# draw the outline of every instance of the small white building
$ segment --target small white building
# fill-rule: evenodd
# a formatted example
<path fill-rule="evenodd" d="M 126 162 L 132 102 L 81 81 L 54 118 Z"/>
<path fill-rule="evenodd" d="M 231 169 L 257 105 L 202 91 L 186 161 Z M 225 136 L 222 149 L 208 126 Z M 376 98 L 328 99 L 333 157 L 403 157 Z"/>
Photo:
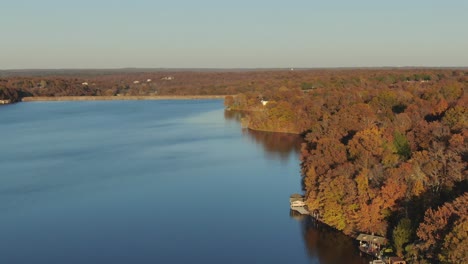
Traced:
<path fill-rule="evenodd" d="M 266 106 L 267 105 L 269 101 L 263 100 L 262 98 L 261 102 L 263 106 Z"/>
<path fill-rule="evenodd" d="M 161 79 L 161 80 L 165 80 L 169 81 L 174 79 L 174 77 L 172 76 L 166 76 L 162 78 Z"/>
<path fill-rule="evenodd" d="M 134 83 L 132 84 L 139 84 L 140 82 L 136 80 L 132 82 Z"/>
<path fill-rule="evenodd" d="M 84 86 L 88 86 L 88 82 L 83 82 L 82 85 Z"/>
<path fill-rule="evenodd" d="M 147 82 L 151 82 L 152 80 L 151 79 L 147 79 L 146 83 Z"/>

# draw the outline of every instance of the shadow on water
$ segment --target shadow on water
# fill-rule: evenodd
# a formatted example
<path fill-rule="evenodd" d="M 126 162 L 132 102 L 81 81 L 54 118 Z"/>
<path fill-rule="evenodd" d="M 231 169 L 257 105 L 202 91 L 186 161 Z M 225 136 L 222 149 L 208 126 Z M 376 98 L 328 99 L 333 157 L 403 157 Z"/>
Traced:
<path fill-rule="evenodd" d="M 300 135 L 291 134 L 285 133 L 278 133 L 258 131 L 253 130 L 249 129 L 243 129 L 243 135 L 258 145 L 262 146 L 264 151 L 269 159 L 273 159 L 282 160 L 284 161 L 289 159 L 291 154 L 298 155 L 300 151 L 303 140 Z M 224 115 L 226 120 L 231 121 L 239 122 L 240 123 L 244 113 L 237 111 L 225 111 Z"/>
<path fill-rule="evenodd" d="M 254 142 L 262 146 L 266 154 L 270 157 L 274 158 L 278 158 L 281 160 L 287 160 L 291 154 L 299 154 L 301 148 L 302 138 L 298 135 L 282 133 L 276 133 L 257 131 L 252 130 L 248 129 L 244 129 L 243 134 L 247 136 Z"/>
<path fill-rule="evenodd" d="M 357 241 L 326 225 L 317 221 L 312 216 L 303 215 L 290 209 L 290 217 L 299 222 L 301 229 L 301 235 L 304 242 L 304 249 L 307 254 L 310 263 L 329 264 L 338 264 L 342 263 L 351 264 L 367 264 L 371 259 L 365 256 L 361 256 L 358 247 Z M 256 131 L 248 129 L 243 129 L 243 136 L 247 138 L 254 143 L 262 147 L 268 158 L 284 161 L 288 160 L 293 155 L 299 155 L 302 143 L 304 142 L 300 135 Z M 224 116 L 226 120 L 240 123 L 245 114 L 238 111 L 225 111 Z"/>
<path fill-rule="evenodd" d="M 239 123 L 241 122 L 241 118 L 245 115 L 242 111 L 233 111 L 225 110 L 224 112 L 224 116 L 225 120 L 239 122 Z"/>
<path fill-rule="evenodd" d="M 290 217 L 300 222 L 305 249 L 310 259 L 322 264 L 337 264 L 341 263 L 354 264 L 367 264 L 371 259 L 365 256 L 361 256 L 359 251 L 357 249 L 358 243 L 351 238 L 317 221 L 310 216 L 302 215 L 296 211 L 290 210 Z"/>

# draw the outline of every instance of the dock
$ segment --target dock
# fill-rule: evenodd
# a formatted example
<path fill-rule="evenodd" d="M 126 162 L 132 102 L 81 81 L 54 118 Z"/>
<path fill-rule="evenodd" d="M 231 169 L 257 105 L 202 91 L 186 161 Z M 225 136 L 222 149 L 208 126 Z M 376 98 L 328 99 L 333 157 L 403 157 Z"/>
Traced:
<path fill-rule="evenodd" d="M 311 216 L 316 220 L 321 221 L 321 219 L 320 214 L 318 210 L 309 211 L 309 210 L 305 202 L 305 197 L 302 195 L 295 193 L 290 196 L 290 210 L 294 212 L 296 212 L 302 215 L 306 215 Z"/>
<path fill-rule="evenodd" d="M 291 206 L 290 209 L 299 213 L 303 215 L 310 215 L 310 213 L 306 208 L 305 206 L 299 207 L 295 206 Z"/>
<path fill-rule="evenodd" d="M 372 257 L 377 259 L 370 262 L 369 264 L 406 264 L 405 260 L 395 256 L 384 256 L 384 250 L 381 249 L 388 243 L 386 237 L 376 236 L 373 234 L 359 234 L 359 236 L 355 239 L 359 241 L 359 250 L 364 253 Z M 304 220 L 307 216 L 311 216 L 313 220 L 317 223 L 322 222 L 321 216 L 319 210 L 310 211 L 306 204 L 306 198 L 302 195 L 295 193 L 290 196 L 290 216 L 297 220 Z"/>
<path fill-rule="evenodd" d="M 290 209 L 299 213 L 303 215 L 310 215 L 310 212 L 309 212 L 305 203 L 305 197 L 302 195 L 295 193 L 290 196 Z"/>

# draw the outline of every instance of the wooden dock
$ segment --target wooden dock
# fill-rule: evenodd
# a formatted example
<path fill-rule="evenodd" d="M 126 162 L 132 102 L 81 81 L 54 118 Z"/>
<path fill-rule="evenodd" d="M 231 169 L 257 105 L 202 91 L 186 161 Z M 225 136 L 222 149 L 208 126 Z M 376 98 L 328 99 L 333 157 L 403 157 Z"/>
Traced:
<path fill-rule="evenodd" d="M 310 213 L 306 208 L 305 206 L 298 206 L 300 207 L 295 206 L 291 206 L 290 209 L 294 211 L 299 212 L 301 214 L 306 215 L 310 215 Z"/>
<path fill-rule="evenodd" d="M 305 202 L 305 197 L 302 195 L 298 194 L 294 194 L 290 196 L 290 209 L 293 211 L 298 213 L 302 215 L 307 215 L 311 216 L 316 220 L 320 221 L 320 214 L 318 210 L 310 211 L 309 210 Z"/>
<path fill-rule="evenodd" d="M 295 193 L 290 196 L 290 209 L 299 213 L 303 215 L 310 215 L 310 213 L 307 208 L 305 204 L 305 197 L 302 195 Z"/>

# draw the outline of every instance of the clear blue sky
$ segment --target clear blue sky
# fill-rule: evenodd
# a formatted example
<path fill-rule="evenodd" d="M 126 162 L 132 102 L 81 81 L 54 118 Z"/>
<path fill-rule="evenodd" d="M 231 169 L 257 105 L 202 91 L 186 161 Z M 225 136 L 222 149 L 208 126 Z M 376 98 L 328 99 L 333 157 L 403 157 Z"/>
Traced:
<path fill-rule="evenodd" d="M 410 66 L 468 66 L 468 0 L 354 0 L 321 0 L 268 0 L 170 0 L 164 1 L 136 0 L 130 1 L 108 0 L 0 0 L 0 69 L 37 68 L 119 68 L 126 67 L 213 68 L 299 67 Z"/>

